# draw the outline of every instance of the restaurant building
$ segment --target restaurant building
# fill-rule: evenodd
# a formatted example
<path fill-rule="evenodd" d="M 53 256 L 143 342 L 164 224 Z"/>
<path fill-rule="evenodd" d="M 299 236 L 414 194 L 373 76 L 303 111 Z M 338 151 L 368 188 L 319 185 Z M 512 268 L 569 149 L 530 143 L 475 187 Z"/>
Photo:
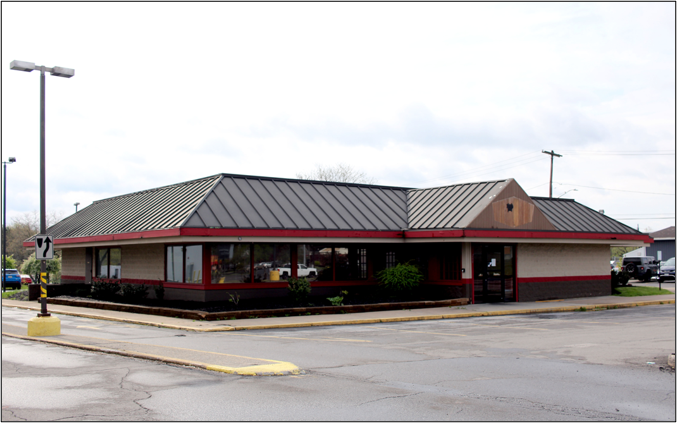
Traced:
<path fill-rule="evenodd" d="M 62 283 L 91 282 L 94 278 L 119 280 L 123 283 L 164 284 L 165 298 L 204 301 L 226 300 L 236 292 L 243 298 L 286 295 L 286 277 L 308 276 L 315 295 L 377 285 L 376 272 L 401 262 L 415 263 L 426 277 L 422 286 L 438 297 L 455 298 L 468 297 L 472 303 L 500 301 L 534 301 L 610 294 L 610 245 L 643 246 L 653 242 L 650 237 L 570 199 L 529 197 L 514 179 L 499 180 L 423 189 L 225 174 L 218 175 L 96 201 L 46 230 L 62 253 Z M 33 247 L 29 239 L 24 246 Z"/>

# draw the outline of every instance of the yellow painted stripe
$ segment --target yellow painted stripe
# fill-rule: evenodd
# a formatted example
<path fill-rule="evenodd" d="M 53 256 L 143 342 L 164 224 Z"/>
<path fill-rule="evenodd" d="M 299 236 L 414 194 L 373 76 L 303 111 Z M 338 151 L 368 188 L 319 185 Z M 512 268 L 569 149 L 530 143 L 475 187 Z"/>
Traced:
<path fill-rule="evenodd" d="M 265 338 L 285 339 L 298 340 L 322 341 L 335 342 L 364 342 L 368 343 L 373 341 L 367 340 L 350 339 L 340 338 L 322 338 L 324 337 L 312 338 L 295 337 L 283 336 L 261 335 L 238 333 L 231 333 L 228 335 L 235 336 L 243 336 Z"/>
<path fill-rule="evenodd" d="M 416 333 L 425 334 L 441 335 L 448 336 L 460 336 L 464 337 L 468 335 L 460 334 L 443 333 L 433 332 L 422 331 L 406 330 L 396 329 L 371 326 L 367 326 L 365 327 L 372 328 L 382 330 L 386 330 L 402 332 Z"/>

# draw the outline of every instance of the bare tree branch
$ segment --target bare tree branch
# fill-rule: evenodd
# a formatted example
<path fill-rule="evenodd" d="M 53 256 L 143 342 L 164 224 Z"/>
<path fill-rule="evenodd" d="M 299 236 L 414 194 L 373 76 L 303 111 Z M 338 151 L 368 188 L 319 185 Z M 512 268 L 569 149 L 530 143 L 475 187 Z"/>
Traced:
<path fill-rule="evenodd" d="M 375 178 L 367 176 L 364 172 L 359 171 L 346 164 L 339 164 L 335 166 L 326 166 L 318 165 L 316 169 L 305 174 L 297 173 L 296 176 L 299 179 L 325 181 L 351 183 L 376 184 L 378 182 Z"/>

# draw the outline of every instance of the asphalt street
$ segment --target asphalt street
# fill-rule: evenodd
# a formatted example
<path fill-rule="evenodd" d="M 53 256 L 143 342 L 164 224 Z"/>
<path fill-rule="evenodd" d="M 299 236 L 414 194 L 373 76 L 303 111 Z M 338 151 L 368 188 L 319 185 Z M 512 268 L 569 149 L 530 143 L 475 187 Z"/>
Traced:
<path fill-rule="evenodd" d="M 6 337 L 2 337 L 2 420 L 451 420 L 675 420 L 675 374 L 665 368 L 668 354 L 675 351 L 675 305 L 665 305 L 612 310 L 291 329 L 202 333 L 62 316 L 62 331 L 83 336 L 162 345 L 291 362 L 303 370 L 299 375 L 258 377 L 231 375 L 49 345 Z M 30 311 L 3 308 L 3 323 L 18 324 L 34 314 Z"/>

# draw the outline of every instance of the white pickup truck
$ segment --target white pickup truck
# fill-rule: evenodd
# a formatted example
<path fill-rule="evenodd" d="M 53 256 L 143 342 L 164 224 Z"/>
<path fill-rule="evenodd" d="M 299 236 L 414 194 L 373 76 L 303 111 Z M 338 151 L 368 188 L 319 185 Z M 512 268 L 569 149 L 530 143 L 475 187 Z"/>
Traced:
<path fill-rule="evenodd" d="M 297 264 L 297 277 L 312 277 L 317 276 L 317 269 L 312 267 L 308 267 L 302 264 Z M 291 266 L 289 263 L 282 267 L 271 269 L 279 272 L 281 278 L 286 278 L 291 277 Z"/>

